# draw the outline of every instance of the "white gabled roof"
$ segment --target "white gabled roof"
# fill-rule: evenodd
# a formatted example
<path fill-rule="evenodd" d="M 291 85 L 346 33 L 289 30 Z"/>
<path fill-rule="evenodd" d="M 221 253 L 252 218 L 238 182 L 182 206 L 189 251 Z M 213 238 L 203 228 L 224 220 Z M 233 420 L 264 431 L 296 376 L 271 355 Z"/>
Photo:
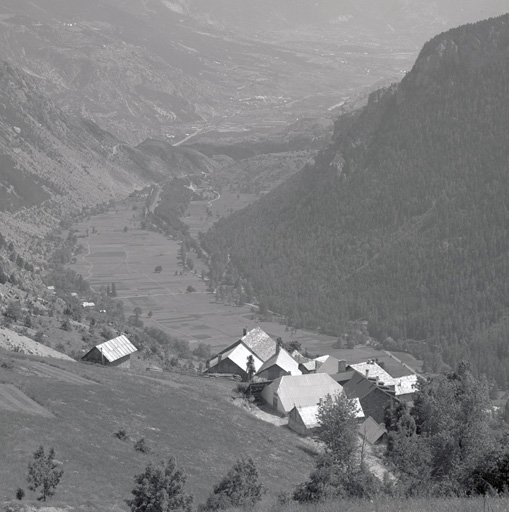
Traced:
<path fill-rule="evenodd" d="M 261 359 L 256 356 L 252 351 L 243 344 L 239 344 L 229 353 L 227 357 L 234 362 L 238 366 L 245 371 L 247 371 L 247 360 L 250 355 L 252 356 L 254 361 L 255 371 L 259 370 L 263 363 Z M 223 359 L 225 358 L 225 354 L 223 354 Z"/>
<path fill-rule="evenodd" d="M 306 428 L 310 429 L 318 427 L 319 423 L 317 418 L 318 410 L 318 404 L 313 406 L 309 406 L 303 407 L 299 406 L 295 407 L 296 410 Z"/>
<path fill-rule="evenodd" d="M 254 364 L 256 373 L 264 363 L 261 359 L 242 343 L 239 343 L 229 350 L 225 352 L 219 354 L 221 357 L 221 361 L 227 359 L 228 359 L 235 363 L 238 367 L 244 371 L 247 371 L 247 360 L 250 355 L 253 357 Z M 219 363 L 219 358 L 220 357 L 216 356 L 210 360 L 209 365 L 210 370 Z"/>
<path fill-rule="evenodd" d="M 318 416 L 319 404 L 312 406 L 296 406 L 295 408 L 301 418 L 303 422 L 307 429 L 315 428 L 319 426 Z M 364 418 L 365 415 L 361 406 L 359 398 L 351 399 L 354 403 L 355 409 L 355 418 Z"/>
<path fill-rule="evenodd" d="M 334 396 L 339 393 L 343 393 L 343 387 L 335 381 L 327 374 L 305 374 L 307 375 L 287 376 L 282 376 L 277 379 L 269 386 L 277 395 L 286 414 L 295 406 L 299 406 L 304 407 L 317 405 L 319 401 L 329 395 Z"/>
<path fill-rule="evenodd" d="M 375 362 L 366 362 L 362 363 L 352 364 L 348 366 L 366 378 L 366 370 L 368 378 L 379 378 L 379 382 L 383 382 L 387 386 L 394 386 L 395 394 L 396 396 L 414 393 L 416 390 L 416 385 L 418 380 L 418 376 L 414 374 L 396 378 L 393 377 Z"/>
<path fill-rule="evenodd" d="M 374 378 L 379 377 L 379 380 L 383 382 L 387 385 L 391 385 L 395 379 L 386 371 L 380 366 L 375 362 L 363 362 L 349 365 L 352 369 L 356 371 L 362 375 L 369 378 Z"/>
<path fill-rule="evenodd" d="M 257 372 L 259 373 L 273 366 L 277 366 L 284 370 L 292 375 L 302 375 L 302 373 L 299 369 L 299 363 L 293 359 L 293 358 L 285 349 L 281 347 L 279 353 L 275 354 L 263 364 Z"/>
<path fill-rule="evenodd" d="M 95 346 L 110 363 L 119 359 L 137 351 L 137 349 L 128 339 L 125 335 L 120 335 L 120 336 L 100 344 Z"/>
<path fill-rule="evenodd" d="M 417 391 L 418 376 L 414 374 L 413 375 L 409 375 L 401 377 L 394 379 L 395 383 L 395 388 L 396 396 L 414 393 Z"/>

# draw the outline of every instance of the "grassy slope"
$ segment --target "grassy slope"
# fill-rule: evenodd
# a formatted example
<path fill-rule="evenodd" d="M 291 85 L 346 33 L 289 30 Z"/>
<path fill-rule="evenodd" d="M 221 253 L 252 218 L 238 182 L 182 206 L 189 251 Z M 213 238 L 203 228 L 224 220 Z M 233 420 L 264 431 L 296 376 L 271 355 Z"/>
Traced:
<path fill-rule="evenodd" d="M 0 354 L 0 360 L 14 360 L 13 369 L 0 368 L 0 383 L 12 383 L 55 415 L 55 419 L 0 410 L 0 501 L 13 500 L 17 487 L 26 488 L 25 473 L 30 456 L 40 444 L 55 448 L 57 459 L 63 462 L 65 473 L 52 503 L 70 505 L 82 510 L 122 510 L 126 510 L 124 499 L 129 497 L 133 475 L 140 472 L 150 460 L 156 461 L 173 454 L 188 473 L 188 491 L 195 494 L 197 502 L 203 501 L 218 480 L 242 453 L 253 457 L 271 496 L 283 489 L 290 489 L 306 478 L 313 465 L 309 448 L 301 439 L 285 428 L 279 428 L 261 421 L 229 402 L 234 382 L 166 374 L 156 378 L 144 374 L 49 360 L 50 364 L 95 381 L 88 385 L 78 385 L 41 375 L 40 366 L 34 365 L 33 358 Z M 147 455 L 133 451 L 133 441 L 144 438 L 154 452 Z M 132 439 L 128 442 L 118 441 L 112 434 L 124 426 Z M 35 495 L 27 490 L 27 499 L 34 499 Z"/>

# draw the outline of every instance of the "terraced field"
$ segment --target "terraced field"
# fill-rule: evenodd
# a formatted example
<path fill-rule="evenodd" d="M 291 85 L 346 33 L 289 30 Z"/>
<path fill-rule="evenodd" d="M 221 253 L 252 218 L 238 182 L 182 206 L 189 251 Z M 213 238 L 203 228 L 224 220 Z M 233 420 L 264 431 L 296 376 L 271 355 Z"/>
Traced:
<path fill-rule="evenodd" d="M 0 410 L 25 414 L 42 416 L 48 418 L 54 418 L 54 415 L 36 402 L 24 394 L 21 390 L 10 384 L 0 384 Z"/>

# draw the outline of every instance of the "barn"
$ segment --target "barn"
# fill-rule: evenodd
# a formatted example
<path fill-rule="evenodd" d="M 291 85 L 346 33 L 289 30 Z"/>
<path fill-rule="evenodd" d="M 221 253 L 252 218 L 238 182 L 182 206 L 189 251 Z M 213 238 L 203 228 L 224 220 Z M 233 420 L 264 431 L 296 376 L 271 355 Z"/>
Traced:
<path fill-rule="evenodd" d="M 130 367 L 130 355 L 138 350 L 129 340 L 124 334 L 117 337 L 100 344 L 94 347 L 82 357 L 82 360 L 106 366 L 112 366 L 126 368 Z"/>
<path fill-rule="evenodd" d="M 327 374 L 308 374 L 306 375 L 297 375 L 293 376 L 289 375 L 280 377 L 264 388 L 261 394 L 262 398 L 270 405 L 281 414 L 286 415 L 296 406 L 304 407 L 315 406 L 328 395 L 333 396 L 339 393 L 343 393 L 343 387 L 335 381 Z"/>

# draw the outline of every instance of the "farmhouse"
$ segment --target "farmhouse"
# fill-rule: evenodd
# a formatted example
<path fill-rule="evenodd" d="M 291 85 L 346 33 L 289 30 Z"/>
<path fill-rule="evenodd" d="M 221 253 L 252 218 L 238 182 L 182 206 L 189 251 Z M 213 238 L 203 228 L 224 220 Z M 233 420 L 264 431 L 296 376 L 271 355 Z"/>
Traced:
<path fill-rule="evenodd" d="M 418 379 L 418 376 L 414 374 L 396 378 L 393 377 L 373 360 L 367 362 L 352 364 L 348 367 L 351 369 L 370 380 L 374 381 L 378 384 L 386 389 L 389 389 L 399 400 L 406 401 L 411 401 L 415 392 Z"/>
<path fill-rule="evenodd" d="M 295 407 L 307 407 L 316 405 L 328 395 L 333 396 L 339 393 L 343 393 L 343 387 L 336 382 L 327 374 L 310 374 L 306 375 L 282 376 L 277 379 L 265 387 L 261 393 L 262 398 L 277 411 L 285 416 Z"/>
<path fill-rule="evenodd" d="M 235 374 L 240 375 L 245 381 L 247 378 L 247 358 L 251 355 L 254 361 L 255 372 L 258 372 L 264 363 L 277 353 L 277 343 L 266 333 L 260 328 L 256 328 L 248 332 L 244 329 L 244 335 L 240 339 L 211 358 L 208 363 L 207 373 L 212 373 Z"/>
<path fill-rule="evenodd" d="M 384 423 L 385 408 L 389 405 L 400 401 L 395 395 L 394 389 L 374 379 L 372 380 L 359 373 L 355 373 L 353 377 L 344 385 L 344 391 L 349 398 L 358 398 L 366 417 L 370 416 L 378 423 Z"/>
<path fill-rule="evenodd" d="M 299 369 L 299 365 L 287 351 L 283 348 L 278 346 L 275 354 L 264 363 L 256 373 L 257 377 L 266 380 L 274 380 L 284 375 L 302 375 L 302 373 Z"/>
<path fill-rule="evenodd" d="M 83 356 L 81 360 L 100 364 L 107 366 L 112 366 L 126 368 L 130 367 L 130 355 L 138 350 L 129 340 L 124 334 L 115 338 L 100 344 L 96 346 Z"/>

